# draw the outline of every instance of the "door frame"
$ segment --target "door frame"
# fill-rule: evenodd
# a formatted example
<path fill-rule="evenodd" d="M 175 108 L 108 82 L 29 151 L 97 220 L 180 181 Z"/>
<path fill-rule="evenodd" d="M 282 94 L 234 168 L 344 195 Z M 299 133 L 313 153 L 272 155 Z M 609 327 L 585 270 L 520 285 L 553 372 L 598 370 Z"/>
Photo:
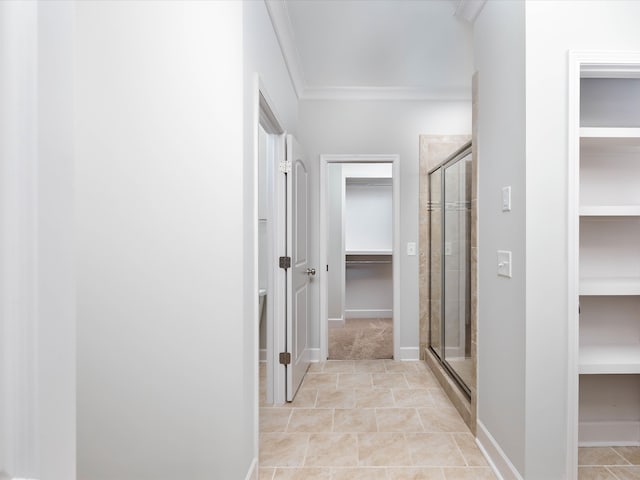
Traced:
<path fill-rule="evenodd" d="M 328 292 L 327 277 L 322 266 L 327 264 L 327 251 L 328 229 L 327 221 L 328 203 L 328 164 L 363 163 L 388 163 L 392 164 L 393 238 L 392 252 L 393 298 L 393 357 L 397 360 L 402 360 L 400 345 L 400 254 L 400 189 L 399 166 L 399 155 L 395 154 L 321 154 L 320 159 L 320 259 L 319 269 L 322 274 L 319 277 L 320 283 L 319 287 L 320 319 L 320 362 L 328 359 Z"/>
<path fill-rule="evenodd" d="M 278 164 L 286 158 L 285 144 L 286 132 L 260 75 L 255 73 L 254 82 L 253 163 L 254 212 L 253 217 L 254 233 L 253 237 L 254 251 L 253 281 L 255 293 L 252 297 L 254 317 L 257 321 L 254 336 L 254 348 L 256 363 L 259 363 L 259 341 L 260 331 L 258 318 L 259 312 L 259 217 L 258 201 L 259 163 L 259 129 L 261 125 L 267 134 L 267 213 L 269 220 L 267 227 L 267 272 L 269 289 L 265 307 L 266 335 L 267 402 L 277 404 L 285 404 L 285 390 L 286 380 L 284 368 L 278 363 L 278 352 L 284 351 L 285 339 L 284 325 L 280 325 L 275 319 L 284 317 L 286 310 L 286 278 L 284 270 L 278 268 L 276 258 L 283 254 L 286 244 L 285 229 L 286 219 L 285 186 L 284 177 L 279 181 Z M 255 429 L 257 440 L 259 429 L 259 366 L 255 364 Z"/>

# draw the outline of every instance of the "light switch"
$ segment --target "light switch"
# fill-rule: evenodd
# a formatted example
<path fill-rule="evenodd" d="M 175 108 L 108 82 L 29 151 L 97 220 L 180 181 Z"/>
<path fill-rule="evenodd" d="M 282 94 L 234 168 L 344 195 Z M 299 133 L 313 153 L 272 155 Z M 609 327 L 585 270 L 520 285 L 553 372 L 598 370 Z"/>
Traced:
<path fill-rule="evenodd" d="M 497 250 L 497 274 L 508 278 L 512 277 L 512 251 L 505 251 Z"/>
<path fill-rule="evenodd" d="M 511 186 L 507 186 L 502 188 L 502 211 L 504 212 L 511 211 Z"/>
<path fill-rule="evenodd" d="M 416 243 L 414 242 L 408 242 L 407 245 L 407 255 L 410 256 L 415 256 L 416 254 Z"/>

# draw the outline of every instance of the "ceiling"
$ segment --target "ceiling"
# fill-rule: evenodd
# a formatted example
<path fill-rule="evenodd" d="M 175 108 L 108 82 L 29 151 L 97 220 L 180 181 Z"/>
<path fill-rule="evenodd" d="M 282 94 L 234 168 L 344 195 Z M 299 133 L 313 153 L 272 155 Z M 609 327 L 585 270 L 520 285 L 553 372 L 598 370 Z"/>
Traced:
<path fill-rule="evenodd" d="M 463 17 L 473 20 L 484 2 L 452 0 L 286 0 L 266 2 L 299 98 L 392 98 L 421 99 L 469 99 L 471 95 L 471 78 L 473 66 L 472 45 L 472 24 Z M 461 4 L 476 4 L 474 11 L 461 12 Z"/>

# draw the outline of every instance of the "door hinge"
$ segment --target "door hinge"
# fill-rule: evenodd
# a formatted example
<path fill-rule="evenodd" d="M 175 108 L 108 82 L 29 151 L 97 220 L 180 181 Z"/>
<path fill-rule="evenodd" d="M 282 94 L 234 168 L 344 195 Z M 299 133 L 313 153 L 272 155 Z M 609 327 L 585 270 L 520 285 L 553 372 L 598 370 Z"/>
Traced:
<path fill-rule="evenodd" d="M 279 353 L 279 363 L 283 365 L 290 365 L 291 363 L 291 354 L 288 352 L 283 352 Z"/>
<path fill-rule="evenodd" d="M 279 257 L 279 267 L 285 269 L 287 269 L 291 267 L 291 257 L 285 256 L 281 257 Z"/>
<path fill-rule="evenodd" d="M 287 160 L 283 160 L 285 161 L 281 161 L 279 165 L 279 171 L 286 174 L 291 172 L 291 162 Z"/>

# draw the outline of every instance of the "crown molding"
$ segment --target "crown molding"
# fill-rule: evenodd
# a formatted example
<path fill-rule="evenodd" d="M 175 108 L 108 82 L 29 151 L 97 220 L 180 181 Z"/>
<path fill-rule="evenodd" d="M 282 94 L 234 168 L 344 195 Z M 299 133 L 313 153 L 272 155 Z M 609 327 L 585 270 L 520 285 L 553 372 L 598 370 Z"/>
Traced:
<path fill-rule="evenodd" d="M 420 88 L 398 87 L 308 87 L 303 90 L 300 100 L 370 100 L 407 101 L 471 101 L 471 94 L 465 90 L 452 88 L 445 91 L 437 91 Z"/>
<path fill-rule="evenodd" d="M 487 0 L 457 0 L 457 6 L 456 4 L 454 15 L 472 24 L 474 23 L 477 17 L 484 6 Z"/>
<path fill-rule="evenodd" d="M 264 0 L 272 25 L 280 46 L 287 69 L 295 91 L 298 98 L 302 98 L 301 97 L 305 88 L 305 83 L 299 53 L 296 46 L 294 34 L 285 0 Z"/>

